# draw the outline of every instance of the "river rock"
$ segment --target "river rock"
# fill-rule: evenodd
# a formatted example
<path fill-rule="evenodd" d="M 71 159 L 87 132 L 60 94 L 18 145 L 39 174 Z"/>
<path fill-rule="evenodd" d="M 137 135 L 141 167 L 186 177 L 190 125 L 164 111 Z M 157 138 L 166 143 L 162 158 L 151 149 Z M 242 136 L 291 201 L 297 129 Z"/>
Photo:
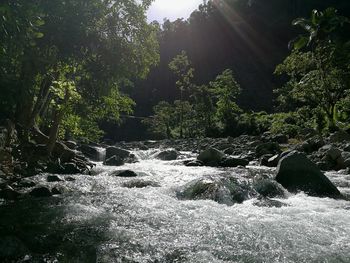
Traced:
<path fill-rule="evenodd" d="M 49 188 L 48 188 L 44 186 L 41 186 L 34 188 L 29 194 L 34 197 L 51 197 L 52 195 L 52 194 Z"/>
<path fill-rule="evenodd" d="M 76 174 L 83 173 L 83 171 L 81 171 L 77 165 L 78 164 L 72 163 L 66 163 L 64 164 L 63 165 L 64 173 L 67 174 Z"/>
<path fill-rule="evenodd" d="M 218 166 L 221 161 L 225 156 L 226 155 L 222 152 L 214 148 L 210 147 L 203 151 L 198 155 L 197 160 L 201 161 L 204 165 L 211 166 Z"/>
<path fill-rule="evenodd" d="M 288 205 L 284 203 L 277 200 L 273 200 L 269 198 L 258 198 L 253 204 L 254 206 L 263 207 L 274 207 L 279 208 L 288 206 Z"/>
<path fill-rule="evenodd" d="M 251 189 L 246 184 L 240 184 L 236 179 L 229 177 L 231 178 L 203 178 L 195 180 L 185 185 L 183 189 L 179 191 L 177 195 L 179 199 L 190 200 L 212 200 L 217 202 L 221 204 L 232 205 L 237 203 L 241 203 L 246 200 L 250 198 L 252 193 Z"/>
<path fill-rule="evenodd" d="M 173 149 L 168 149 L 170 150 L 166 150 L 161 152 L 156 155 L 156 158 L 162 160 L 166 161 L 175 160 L 178 158 L 179 154 L 179 152 Z"/>
<path fill-rule="evenodd" d="M 123 185 L 121 186 L 128 188 L 139 188 L 152 187 L 159 187 L 161 186 L 157 183 L 152 181 L 138 180 L 131 180 L 131 181 L 123 183 Z"/>
<path fill-rule="evenodd" d="M 281 152 L 279 144 L 275 142 L 265 142 L 267 143 L 263 143 L 257 146 L 255 149 L 257 156 L 262 156 L 266 154 L 275 154 Z"/>
<path fill-rule="evenodd" d="M 287 193 L 286 189 L 283 188 L 283 186 L 274 180 L 270 179 L 265 179 L 259 178 L 258 180 L 254 180 L 253 186 L 256 191 L 262 196 L 264 197 L 275 198 L 273 197 L 285 198 L 287 197 Z"/>
<path fill-rule="evenodd" d="M 77 147 L 77 143 L 74 141 L 65 141 L 64 144 L 69 148 L 73 150 L 75 150 Z"/>
<path fill-rule="evenodd" d="M 320 170 L 320 169 L 303 154 L 299 152 L 293 151 L 287 155 L 282 158 L 279 162 L 277 169 L 276 181 L 289 191 L 292 192 L 303 191 L 310 195 L 324 197 L 340 197 L 341 195 L 339 191 L 333 184 Z"/>
<path fill-rule="evenodd" d="M 99 161 L 99 152 L 97 148 L 96 147 L 84 144 L 83 144 L 77 149 L 81 152 L 87 157 L 93 161 Z"/>
<path fill-rule="evenodd" d="M 116 156 L 122 159 L 125 159 L 130 156 L 130 152 L 121 148 L 113 146 L 111 146 L 106 148 L 106 159 L 107 159 L 113 156 Z"/>
<path fill-rule="evenodd" d="M 345 131 L 341 130 L 339 131 L 334 132 L 336 133 L 331 134 L 329 138 L 330 142 L 335 143 L 340 143 L 346 141 L 346 142 L 350 142 L 350 134 Z"/>
<path fill-rule="evenodd" d="M 184 162 L 185 166 L 192 167 L 196 167 L 203 166 L 203 163 L 201 161 L 197 160 L 189 160 L 191 161 L 186 161 Z"/>
<path fill-rule="evenodd" d="M 104 165 L 111 166 L 120 166 L 124 165 L 124 163 L 123 159 L 117 156 L 113 156 L 105 160 Z"/>
<path fill-rule="evenodd" d="M 47 178 L 47 182 L 60 182 L 64 181 L 62 178 L 56 175 L 48 175 Z"/>
<path fill-rule="evenodd" d="M 136 177 L 139 175 L 135 172 L 130 170 L 116 170 L 118 171 L 114 171 L 109 175 L 113 176 L 120 177 Z"/>
<path fill-rule="evenodd" d="M 225 158 L 224 158 L 221 160 L 219 166 L 224 167 L 232 167 L 243 166 L 247 166 L 249 163 L 249 161 L 245 159 L 241 158 L 231 157 L 232 156 Z"/>

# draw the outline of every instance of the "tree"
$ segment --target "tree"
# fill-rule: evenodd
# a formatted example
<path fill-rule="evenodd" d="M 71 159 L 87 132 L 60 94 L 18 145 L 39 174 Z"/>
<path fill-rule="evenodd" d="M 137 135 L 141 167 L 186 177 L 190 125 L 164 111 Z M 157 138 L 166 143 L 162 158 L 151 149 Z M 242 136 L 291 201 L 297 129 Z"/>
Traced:
<path fill-rule="evenodd" d="M 151 1 L 147 0 L 142 1 L 128 0 L 116 1 L 84 0 L 53 1 L 15 0 L 1 2 L 0 9 L 2 28 L 6 34 L 1 36 L 0 52 L 1 70 L 0 88 L 7 88 L 6 93 L 16 94 L 10 103 L 1 97 L 0 104 L 6 106 L 6 114 L 23 127 L 22 139 L 27 141 L 29 130 L 35 125 L 48 125 L 51 129 L 50 133 L 53 137 L 57 136 L 60 123 L 68 116 L 94 116 L 91 121 L 95 122 L 104 118 L 108 119 L 112 117 L 118 120 L 120 112 L 130 112 L 132 103 L 119 91 L 127 82 L 146 76 L 151 66 L 156 64 L 159 58 L 156 37 L 156 26 L 147 24 L 145 12 Z M 80 96 L 80 100 L 71 101 L 72 93 L 67 89 L 63 88 L 65 94 L 58 105 L 55 94 L 58 83 L 63 87 L 70 84 Z M 52 122 L 46 113 L 56 113 L 53 118 L 57 121 Z M 60 108 L 70 109 L 70 114 Z M 67 72 L 67 64 L 70 68 Z"/>
<path fill-rule="evenodd" d="M 172 71 L 177 77 L 176 85 L 180 92 L 180 102 L 182 102 L 184 98 L 184 94 L 185 92 L 189 93 L 191 89 L 192 85 L 191 80 L 192 82 L 194 70 L 192 67 L 187 55 L 185 51 L 183 51 L 178 55 L 169 63 L 169 67 Z M 182 105 L 180 109 L 180 138 L 183 138 L 184 107 L 182 106 L 185 104 L 180 103 L 180 105 Z"/>
<path fill-rule="evenodd" d="M 240 85 L 238 83 L 234 78 L 232 70 L 226 68 L 221 74 L 217 76 L 215 80 L 210 82 L 211 91 L 214 95 L 216 99 L 217 115 L 219 120 L 222 121 L 225 126 L 226 131 L 230 132 L 231 125 L 237 115 L 241 110 L 236 103 L 237 98 L 241 91 Z"/>
<path fill-rule="evenodd" d="M 302 35 L 290 43 L 294 49 L 281 65 L 276 68 L 276 74 L 287 74 L 290 79 L 286 86 L 282 90 L 280 100 L 285 101 L 288 96 L 302 103 L 298 106 L 309 105 L 322 109 L 328 121 L 328 126 L 331 130 L 336 128 L 336 108 L 338 103 L 346 96 L 346 92 L 349 88 L 350 78 L 350 73 L 348 65 L 350 46 L 349 39 L 345 40 L 341 32 L 345 24 L 350 22 L 347 18 L 337 15 L 337 11 L 331 7 L 322 12 L 315 10 L 313 11 L 310 19 L 300 18 L 296 19 L 292 24 L 300 26 L 307 31 L 307 35 Z"/>
<path fill-rule="evenodd" d="M 173 137 L 172 130 L 174 125 L 175 119 L 175 111 L 174 106 L 169 103 L 165 101 L 161 101 L 153 108 L 154 112 L 154 114 L 151 118 L 147 119 L 144 120 L 144 123 L 150 127 L 151 132 L 159 136 L 164 138 L 165 137 L 169 139 Z"/>

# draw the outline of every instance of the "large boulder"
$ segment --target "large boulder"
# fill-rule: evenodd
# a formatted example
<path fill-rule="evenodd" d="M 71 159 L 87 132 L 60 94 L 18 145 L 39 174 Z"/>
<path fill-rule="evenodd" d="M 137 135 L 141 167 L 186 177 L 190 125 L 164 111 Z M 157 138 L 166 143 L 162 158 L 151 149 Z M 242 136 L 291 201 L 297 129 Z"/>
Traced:
<path fill-rule="evenodd" d="M 217 202 L 221 204 L 232 205 L 237 203 L 241 203 L 246 200 L 247 200 L 253 196 L 255 192 L 247 185 L 243 183 L 238 182 L 235 178 L 230 177 L 220 178 L 212 178 L 208 177 L 195 180 L 185 185 L 177 194 L 178 198 L 186 200 L 212 200 Z"/>
<path fill-rule="evenodd" d="M 203 151 L 198 155 L 197 160 L 201 161 L 204 165 L 211 166 L 218 166 L 225 156 L 226 155 L 222 152 L 214 148 L 210 147 Z"/>
<path fill-rule="evenodd" d="M 124 159 L 130 156 L 130 152 L 121 148 L 113 146 L 111 146 L 106 148 L 106 159 L 107 159 L 113 156 L 116 156 L 121 158 Z"/>
<path fill-rule="evenodd" d="M 156 158 L 161 160 L 166 161 L 176 160 L 178 158 L 179 154 L 179 152 L 175 150 L 171 149 L 167 150 L 161 152 L 156 155 Z"/>
<path fill-rule="evenodd" d="M 319 168 L 302 153 L 294 151 L 287 155 L 282 158 L 279 162 L 277 169 L 276 181 L 289 191 L 292 192 L 303 191 L 312 196 L 329 197 L 336 198 L 341 196 L 339 191 L 327 177 L 323 174 Z"/>
<path fill-rule="evenodd" d="M 100 154 L 97 148 L 96 147 L 84 144 L 83 144 L 77 149 L 87 157 L 93 161 L 99 161 L 99 158 Z"/>

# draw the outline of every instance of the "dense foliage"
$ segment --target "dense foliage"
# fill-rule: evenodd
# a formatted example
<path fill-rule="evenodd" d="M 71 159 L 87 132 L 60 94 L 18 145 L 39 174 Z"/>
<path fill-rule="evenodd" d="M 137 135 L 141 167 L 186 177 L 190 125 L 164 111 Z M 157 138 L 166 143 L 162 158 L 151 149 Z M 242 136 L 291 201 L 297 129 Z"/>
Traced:
<path fill-rule="evenodd" d="M 101 136 L 97 123 L 102 120 L 118 120 L 121 113 L 131 113 L 134 102 L 120 91 L 120 87 L 130 84 L 130 80 L 146 76 L 151 66 L 158 62 L 158 46 L 156 38 L 156 28 L 152 25 L 147 24 L 145 13 L 151 1 L 147 0 L 141 1 L 127 0 L 119 1 L 85 0 L 51 1 L 7 0 L 0 3 L 0 55 L 1 119 L 9 118 L 22 127 L 22 139 L 27 140 L 29 130 L 34 126 L 39 126 L 50 135 L 49 149 L 59 135 L 86 136 L 96 140 Z"/>

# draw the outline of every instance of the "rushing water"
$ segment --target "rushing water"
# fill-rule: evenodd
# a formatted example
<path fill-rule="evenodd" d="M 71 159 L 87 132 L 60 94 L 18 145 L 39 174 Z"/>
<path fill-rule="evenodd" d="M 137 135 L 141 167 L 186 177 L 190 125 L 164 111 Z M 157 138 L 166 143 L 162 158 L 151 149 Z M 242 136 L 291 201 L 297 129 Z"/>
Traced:
<path fill-rule="evenodd" d="M 137 152 L 140 162 L 119 167 L 108 167 L 98 164 L 94 176 L 76 176 L 74 182 L 47 183 L 43 174 L 34 179 L 44 185 L 65 187 L 65 194 L 51 198 L 23 199 L 13 203 L 3 203 L 0 207 L 0 258 L 5 262 L 194 262 L 202 263 L 211 262 L 350 262 L 350 205 L 349 201 L 310 197 L 301 193 L 280 201 L 290 205 L 282 208 L 270 208 L 253 206 L 254 200 L 231 206 L 222 205 L 210 200 L 183 201 L 178 199 L 176 194 L 186 183 L 207 175 L 214 176 L 225 174 L 238 177 L 245 177 L 254 167 L 248 169 L 222 169 L 206 167 L 185 167 L 178 161 L 160 161 L 152 158 L 154 151 Z M 339 187 L 342 192 L 350 192 L 350 176 L 334 173 L 328 175 Z M 129 169 L 141 172 L 138 178 L 121 178 L 110 175 L 111 171 Z M 144 180 L 156 183 L 161 187 L 127 188 L 123 184 L 135 180 Z M 17 261 L 3 260 L 8 257 L 18 256 Z M 274 173 L 271 169 L 264 172 Z"/>

